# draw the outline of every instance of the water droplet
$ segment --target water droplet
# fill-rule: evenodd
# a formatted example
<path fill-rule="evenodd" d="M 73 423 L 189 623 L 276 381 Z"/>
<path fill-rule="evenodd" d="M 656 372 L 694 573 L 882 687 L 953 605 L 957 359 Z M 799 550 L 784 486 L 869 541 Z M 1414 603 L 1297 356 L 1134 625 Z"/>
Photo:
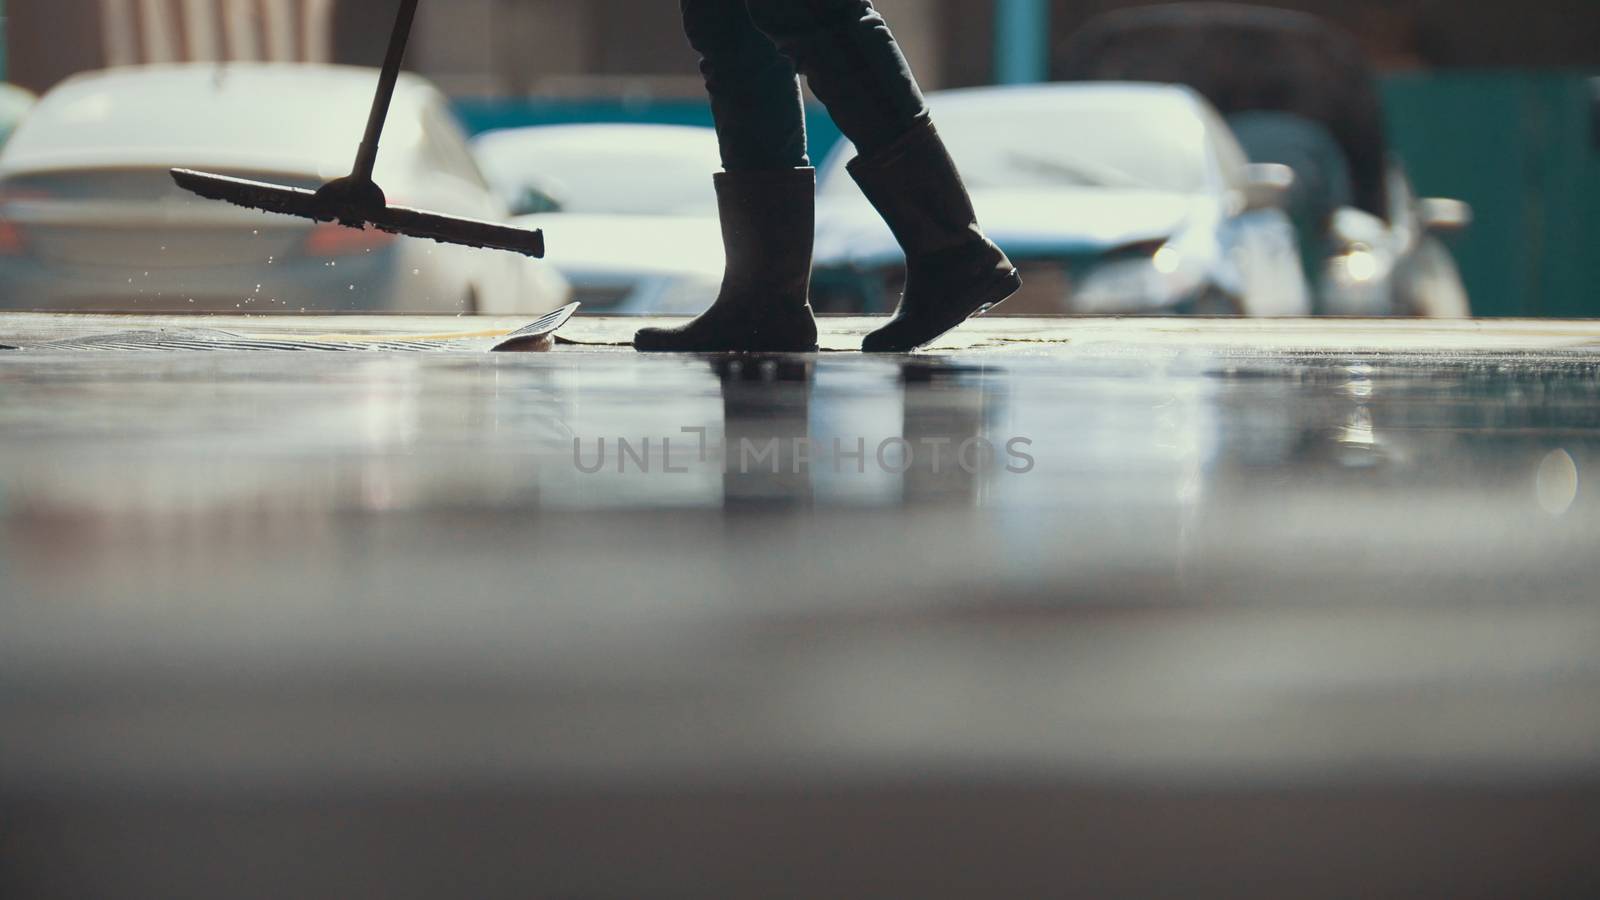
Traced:
<path fill-rule="evenodd" d="M 412 271 L 413 276 L 417 276 L 420 275 L 420 269 L 414 268 Z"/>

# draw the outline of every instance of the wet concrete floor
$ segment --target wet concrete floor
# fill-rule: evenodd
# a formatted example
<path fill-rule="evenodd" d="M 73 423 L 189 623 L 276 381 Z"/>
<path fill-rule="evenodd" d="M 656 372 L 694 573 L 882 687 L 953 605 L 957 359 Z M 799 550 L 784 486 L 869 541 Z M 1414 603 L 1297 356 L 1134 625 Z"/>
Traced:
<path fill-rule="evenodd" d="M 137 321 L 0 316 L 0 407 L 0 796 L 51 826 L 18 831 L 9 870 L 0 834 L 0 881 L 63 897 L 113 882 L 168 895 L 217 883 L 157 866 L 225 824 L 289 856 L 278 824 L 343 821 L 330 844 L 360 857 L 385 832 L 440 850 L 399 822 L 444 815 L 444 853 L 481 852 L 485 822 L 542 836 L 536 879 L 509 846 L 479 860 L 511 885 L 563 885 L 573 897 L 730 888 L 778 867 L 801 874 L 765 895 L 817 894 L 815 847 L 832 847 L 841 883 L 864 889 L 893 864 L 928 896 L 959 894 L 974 853 L 1041 890 L 1065 853 L 1097 896 L 1148 896 L 1176 886 L 1195 897 L 1265 872 L 1263 896 L 1577 896 L 1595 880 L 1600 763 L 1600 329 L 1596 323 L 986 322 L 917 357 L 641 358 L 616 347 L 636 323 L 580 319 L 558 352 L 501 357 L 472 351 L 498 324 L 421 320 L 204 323 L 235 332 L 467 334 L 441 353 L 75 351 L 51 341 L 148 325 Z M 424 858 L 382 857 L 367 873 L 385 896 L 425 896 L 441 884 Z M 869 859 L 852 850 L 891 809 L 922 810 L 911 836 Z M 262 884 L 314 894 L 333 870 L 309 862 Z M 1176 855 L 1108 869 L 1110 847 L 1186 846 Z M 1034 837 L 972 837 L 963 823 L 1008 821 Z M 67 822 L 121 849 L 77 849 L 59 839 Z M 830 321 L 828 345 L 846 348 L 864 325 Z M 1064 847 L 1036 843 L 1038 829 L 1078 835 Z M 773 848 L 749 834 L 780 819 Z M 1415 839 L 1410 856 L 1372 859 Z"/>

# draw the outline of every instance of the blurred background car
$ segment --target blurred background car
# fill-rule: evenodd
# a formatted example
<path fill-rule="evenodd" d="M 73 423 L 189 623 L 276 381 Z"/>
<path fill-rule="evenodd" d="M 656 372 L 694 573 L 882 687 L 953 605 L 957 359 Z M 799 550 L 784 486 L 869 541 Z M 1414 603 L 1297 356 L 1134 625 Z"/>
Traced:
<path fill-rule="evenodd" d="M 0 146 L 4 145 L 26 114 L 37 102 L 37 96 L 22 87 L 7 83 L 0 83 Z"/>
<path fill-rule="evenodd" d="M 1225 114 L 1252 160 L 1289 165 L 1298 175 L 1290 203 L 1321 315 L 1470 316 L 1470 303 L 1456 263 L 1440 238 L 1469 227 L 1473 210 L 1459 200 L 1417 198 L 1403 161 L 1389 147 L 1376 74 L 1360 44 L 1350 35 L 1313 16 L 1296 12 L 1232 4 L 1200 3 L 1120 10 L 1091 21 L 1067 43 L 1065 76 L 1070 80 L 1188 84 Z"/>
<path fill-rule="evenodd" d="M 550 258 L 569 282 L 587 314 L 698 314 L 716 299 L 725 265 L 711 176 L 722 168 L 715 131 L 708 128 L 666 125 L 607 124 L 603 125 L 557 125 L 498 130 L 482 135 L 474 143 L 474 152 L 491 183 L 525 226 L 546 229 L 559 248 Z"/>
<path fill-rule="evenodd" d="M 60 310 L 307 312 L 362 311 L 541 313 L 565 303 L 569 290 L 554 269 L 534 260 L 254 212 L 196 198 L 177 189 L 167 172 L 172 166 L 191 167 L 311 188 L 349 171 L 376 84 L 377 70 L 348 67 L 243 63 L 137 67 L 75 76 L 45 95 L 0 154 L 0 301 L 9 308 Z M 405 76 L 396 94 L 376 174 L 392 202 L 494 221 L 508 220 L 508 212 L 481 174 L 443 96 L 421 78 Z"/>
<path fill-rule="evenodd" d="M 967 182 L 984 228 L 1020 266 L 1028 285 L 996 315 L 1205 313 L 1265 316 L 1309 314 L 1310 304 L 1292 224 L 1282 208 L 1289 185 L 1288 173 L 1280 166 L 1252 166 L 1225 123 L 1196 92 L 1177 86 L 1100 84 L 968 89 L 930 95 L 934 116 Z M 823 165 L 820 184 L 816 301 L 822 310 L 876 313 L 891 310 L 903 281 L 903 256 L 891 233 L 859 193 L 846 168 L 856 152 L 845 144 Z"/>

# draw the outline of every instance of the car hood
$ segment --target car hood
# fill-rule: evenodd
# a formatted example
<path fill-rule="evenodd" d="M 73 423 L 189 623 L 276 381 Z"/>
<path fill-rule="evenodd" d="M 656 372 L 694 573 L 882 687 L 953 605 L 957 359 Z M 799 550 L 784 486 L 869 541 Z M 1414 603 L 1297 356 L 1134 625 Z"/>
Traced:
<path fill-rule="evenodd" d="M 1135 243 L 1173 237 L 1198 219 L 1216 210 L 1216 201 L 1207 196 L 1153 191 L 1096 189 L 1028 191 L 973 191 L 972 200 L 986 232 L 1009 254 L 1019 259 L 1045 257 L 1092 255 Z M 817 261 L 823 267 L 870 267 L 899 261 L 903 256 L 892 234 L 871 206 L 852 197 L 823 201 L 819 207 Z"/>
<path fill-rule="evenodd" d="M 518 217 L 516 224 L 545 230 L 550 262 L 562 271 L 593 276 L 628 278 L 661 277 L 696 277 L 714 281 L 723 275 L 724 259 L 720 229 L 717 218 L 692 216 L 640 216 L 553 213 Z"/>

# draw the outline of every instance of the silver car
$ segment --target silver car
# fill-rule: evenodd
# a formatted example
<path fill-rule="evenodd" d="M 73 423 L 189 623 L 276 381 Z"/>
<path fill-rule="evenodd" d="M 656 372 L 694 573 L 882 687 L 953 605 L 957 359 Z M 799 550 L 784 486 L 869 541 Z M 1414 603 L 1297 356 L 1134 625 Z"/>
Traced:
<path fill-rule="evenodd" d="M 1358 38 L 1318 16 L 1259 6 L 1216 3 L 1176 3 L 1116 10 L 1090 21 L 1062 47 L 1062 74 L 1071 81 L 1177 83 L 1195 89 L 1218 108 L 1253 161 L 1291 166 L 1297 177 L 1288 206 L 1314 288 L 1316 312 L 1329 315 L 1455 317 L 1470 316 L 1470 303 L 1459 269 L 1444 240 L 1472 224 L 1472 208 L 1459 200 L 1417 197 L 1404 164 L 1391 146 L 1377 71 Z"/>
<path fill-rule="evenodd" d="M 1282 208 L 1294 176 L 1285 166 L 1252 166 L 1221 116 L 1196 92 L 1177 86 L 1103 83 L 972 89 L 929 96 L 938 126 L 961 169 L 984 227 L 1021 268 L 1028 286 L 995 312 L 1006 315 L 1209 313 L 1288 317 L 1311 312 L 1310 296 L 1292 224 Z M 821 169 L 815 298 L 825 311 L 879 312 L 891 309 L 903 275 L 903 256 L 888 229 L 862 198 L 845 168 L 855 151 L 846 144 Z"/>
<path fill-rule="evenodd" d="M 378 76 L 374 69 L 284 64 L 197 64 L 121 69 L 75 77 L 44 96 L 0 154 L 0 307 L 11 309 L 228 312 L 387 311 L 537 314 L 565 304 L 570 290 L 552 266 L 519 257 L 264 214 L 196 198 L 178 190 L 167 174 L 170 167 L 190 167 L 310 187 L 349 172 Z M 510 215 L 481 174 L 443 97 L 424 80 L 406 75 L 398 87 L 376 174 L 393 202 L 500 222 Z"/>

